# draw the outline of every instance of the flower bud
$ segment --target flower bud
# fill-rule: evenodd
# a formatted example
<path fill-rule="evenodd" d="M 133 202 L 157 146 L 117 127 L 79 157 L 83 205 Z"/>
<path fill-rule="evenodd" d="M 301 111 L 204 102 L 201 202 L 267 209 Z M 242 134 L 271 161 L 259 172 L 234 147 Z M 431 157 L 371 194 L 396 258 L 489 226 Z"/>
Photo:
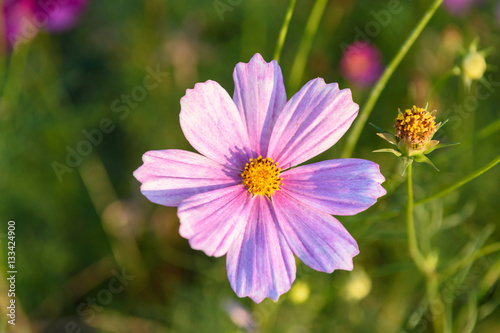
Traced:
<path fill-rule="evenodd" d="M 479 53 L 475 52 L 470 52 L 472 53 L 467 54 L 463 60 L 462 63 L 464 74 L 467 77 L 472 80 L 477 80 L 481 78 L 486 70 L 487 65 L 484 56 Z"/>

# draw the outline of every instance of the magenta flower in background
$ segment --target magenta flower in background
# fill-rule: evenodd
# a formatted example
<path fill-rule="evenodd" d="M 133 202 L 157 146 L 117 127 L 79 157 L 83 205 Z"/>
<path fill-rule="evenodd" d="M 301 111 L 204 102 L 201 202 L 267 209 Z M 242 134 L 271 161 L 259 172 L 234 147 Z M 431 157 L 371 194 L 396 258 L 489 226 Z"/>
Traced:
<path fill-rule="evenodd" d="M 5 0 L 2 7 L 4 22 L 3 29 L 5 33 L 5 38 L 8 50 L 12 49 L 19 38 L 30 39 L 36 35 L 37 30 L 27 26 L 31 21 L 34 5 L 33 1 L 29 0 Z"/>
<path fill-rule="evenodd" d="M 450 13 L 454 15 L 460 15 L 464 14 L 469 11 L 472 6 L 478 0 L 444 0 L 443 3 L 444 8 Z"/>
<path fill-rule="evenodd" d="M 341 71 L 344 77 L 356 85 L 362 87 L 368 86 L 374 83 L 380 76 L 383 70 L 382 57 L 380 51 L 374 46 L 365 42 L 354 42 L 346 48 L 341 59 Z"/>
<path fill-rule="evenodd" d="M 60 32 L 72 28 L 77 22 L 80 15 L 87 5 L 87 0 L 6 0 L 3 4 L 3 16 L 5 20 L 4 27 L 8 50 L 12 50 L 17 43 L 22 43 L 30 40 L 35 37 L 39 30 L 46 30 L 52 32 Z"/>
<path fill-rule="evenodd" d="M 247 63 L 238 63 L 233 74 L 235 85 L 233 99 L 217 82 L 211 81 L 196 84 L 181 100 L 180 124 L 186 138 L 200 154 L 175 149 L 146 152 L 143 157 L 144 164 L 133 173 L 142 184 L 141 191 L 152 202 L 167 206 L 177 206 L 181 235 L 189 240 L 191 247 L 216 257 L 226 255 L 228 278 L 233 289 L 239 297 L 248 296 L 258 303 L 267 297 L 276 300 L 290 288 L 296 273 L 294 254 L 312 269 L 331 273 L 335 269 L 353 270 L 352 258 L 359 253 L 356 241 L 333 215 L 354 215 L 370 207 L 386 192 L 380 185 L 384 180 L 376 163 L 360 159 L 339 159 L 298 166 L 334 145 L 348 129 L 357 115 L 358 105 L 353 102 L 350 89 L 339 90 L 337 83 L 326 84 L 321 78 L 311 80 L 287 102 L 281 70 L 276 60 L 267 64 L 259 53 Z"/>
<path fill-rule="evenodd" d="M 36 5 L 34 15 L 45 17 L 47 20 L 42 29 L 53 32 L 58 32 L 70 29 L 75 26 L 78 21 L 80 15 L 86 7 L 87 3 L 87 0 L 36 0 Z"/>

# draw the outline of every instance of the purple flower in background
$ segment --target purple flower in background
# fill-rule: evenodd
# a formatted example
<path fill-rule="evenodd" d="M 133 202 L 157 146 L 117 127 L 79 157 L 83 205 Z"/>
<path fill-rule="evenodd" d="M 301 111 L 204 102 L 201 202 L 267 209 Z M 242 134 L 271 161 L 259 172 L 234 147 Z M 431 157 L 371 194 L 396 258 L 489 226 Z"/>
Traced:
<path fill-rule="evenodd" d="M 87 5 L 87 0 L 36 0 L 36 5 L 34 13 L 35 17 L 42 17 L 42 19 L 46 19 L 46 23 L 44 23 L 43 29 L 53 32 L 58 32 L 70 29 L 75 26 L 80 15 Z"/>
<path fill-rule="evenodd" d="M 39 30 L 46 30 L 52 32 L 58 32 L 72 28 L 76 23 L 81 13 L 85 8 L 87 4 L 87 0 L 6 0 L 3 4 L 3 16 L 5 21 L 4 26 L 5 36 L 8 50 L 12 50 L 16 44 L 24 43 L 34 38 Z"/>
<path fill-rule="evenodd" d="M 380 185 L 384 180 L 376 163 L 360 159 L 343 159 L 329 160 L 307 165 L 297 166 L 328 149 L 338 141 L 347 130 L 357 115 L 358 105 L 353 102 L 350 89 L 339 90 L 337 83 L 326 84 L 321 78 L 311 80 L 287 102 L 281 70 L 276 60 L 267 64 L 258 53 L 247 63 L 238 63 L 233 74 L 235 85 L 233 99 L 217 82 L 211 81 L 196 84 L 181 100 L 180 123 L 185 137 L 200 154 L 179 150 L 148 151 L 143 157 L 144 164 L 133 173 L 142 184 L 141 191 L 152 202 L 167 206 L 177 206 L 180 223 L 180 234 L 188 240 L 192 248 L 204 251 L 207 255 L 218 257 L 226 255 L 228 279 L 238 297 L 248 296 L 258 303 L 267 297 L 277 300 L 279 296 L 289 290 L 296 274 L 294 254 L 312 269 L 331 273 L 335 269 L 351 270 L 353 266 L 352 258 L 359 253 L 357 243 L 337 219 L 331 215 L 354 215 L 370 207 L 386 192 Z"/>
<path fill-rule="evenodd" d="M 7 49 L 11 50 L 20 38 L 29 39 L 33 38 L 36 34 L 37 30 L 36 28 L 29 27 L 32 16 L 34 5 L 31 0 L 5 0 L 2 7 L 4 22 L 3 28 L 5 33 L 5 37 L 7 45 Z"/>
<path fill-rule="evenodd" d="M 383 70 L 382 57 L 380 51 L 374 46 L 365 42 L 354 42 L 347 47 L 341 59 L 341 70 L 343 75 L 351 82 L 361 87 L 365 87 L 374 83 L 380 76 Z"/>
<path fill-rule="evenodd" d="M 469 11 L 472 6 L 478 0 L 444 0 L 443 3 L 444 8 L 450 13 L 454 15 L 460 15 L 464 14 Z"/>

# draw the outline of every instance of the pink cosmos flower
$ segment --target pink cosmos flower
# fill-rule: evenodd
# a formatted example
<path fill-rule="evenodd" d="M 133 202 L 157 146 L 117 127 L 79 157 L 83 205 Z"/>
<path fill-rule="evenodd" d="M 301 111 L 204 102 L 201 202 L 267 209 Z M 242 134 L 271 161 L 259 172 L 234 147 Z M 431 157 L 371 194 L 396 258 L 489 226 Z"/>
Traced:
<path fill-rule="evenodd" d="M 347 47 L 341 59 L 341 69 L 342 73 L 346 78 L 357 86 L 364 87 L 371 85 L 379 78 L 383 70 L 382 57 L 378 48 L 371 44 L 364 42 L 354 42 Z"/>
<path fill-rule="evenodd" d="M 24 43 L 34 38 L 39 30 L 46 30 L 52 32 L 60 32 L 72 28 L 77 22 L 80 15 L 87 5 L 87 0 L 4 0 L 3 7 L 4 27 L 8 51 L 12 50 L 17 43 Z"/>
<path fill-rule="evenodd" d="M 233 289 L 239 297 L 248 296 L 258 303 L 267 297 L 276 300 L 290 288 L 296 273 L 294 254 L 312 269 L 331 273 L 335 269 L 353 270 L 352 258 L 359 253 L 357 243 L 336 218 L 331 215 L 353 215 L 370 207 L 386 192 L 380 185 L 384 180 L 376 163 L 360 159 L 339 159 L 297 166 L 333 146 L 347 130 L 357 115 L 358 105 L 353 102 L 350 89 L 339 90 L 337 83 L 326 84 L 321 78 L 311 80 L 287 102 L 281 70 L 276 60 L 267 64 L 259 53 L 247 63 L 238 63 L 234 71 L 235 92 L 232 99 L 218 83 L 211 81 L 196 84 L 181 100 L 180 124 L 187 139 L 200 154 L 179 150 L 148 151 L 143 157 L 144 164 L 133 173 L 142 184 L 141 191 L 152 202 L 167 206 L 177 206 L 180 223 L 180 234 L 188 240 L 192 248 L 204 251 L 207 255 L 218 257 L 226 255 L 228 278 Z"/>
<path fill-rule="evenodd" d="M 34 6 L 33 2 L 29 0 L 5 0 L 2 7 L 4 22 L 4 26 L 2 27 L 5 33 L 5 38 L 7 45 L 7 49 L 11 51 L 19 37 L 29 39 L 33 38 L 36 34 L 36 29 L 27 29 L 26 25 L 29 24 L 32 14 Z M 23 34 L 28 36 L 20 36 Z"/>
<path fill-rule="evenodd" d="M 46 22 L 43 28 L 46 30 L 53 32 L 58 32 L 70 29 L 76 24 L 80 15 L 87 5 L 87 0 L 36 0 L 36 5 L 34 15 L 42 17 Z"/>
<path fill-rule="evenodd" d="M 476 0 L 444 0 L 443 3 L 444 8 L 450 13 L 454 15 L 462 15 L 468 12 L 473 5 L 478 1 Z"/>

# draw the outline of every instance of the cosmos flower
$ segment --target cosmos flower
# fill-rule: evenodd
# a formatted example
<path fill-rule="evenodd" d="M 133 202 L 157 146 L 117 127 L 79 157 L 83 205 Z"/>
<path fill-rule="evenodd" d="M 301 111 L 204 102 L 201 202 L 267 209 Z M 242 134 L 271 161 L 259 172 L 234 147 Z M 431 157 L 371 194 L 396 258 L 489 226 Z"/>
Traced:
<path fill-rule="evenodd" d="M 181 150 L 148 151 L 143 157 L 144 164 L 133 173 L 142 184 L 141 191 L 152 202 L 167 206 L 177 206 L 181 235 L 189 240 L 191 247 L 214 257 L 226 256 L 228 278 L 233 289 L 239 297 L 248 296 L 258 303 L 267 297 L 275 300 L 289 290 L 296 274 L 295 255 L 311 268 L 330 273 L 336 269 L 352 270 L 353 266 L 352 258 L 359 253 L 356 241 L 333 215 L 354 215 L 370 207 L 386 192 L 380 185 L 384 180 L 376 163 L 360 159 L 338 159 L 297 166 L 333 146 L 347 130 L 357 115 L 358 105 L 353 102 L 350 89 L 339 90 L 337 83 L 326 84 L 321 78 L 311 80 L 287 102 L 281 70 L 276 61 L 266 63 L 259 53 L 247 63 L 238 63 L 234 71 L 235 92 L 232 98 L 217 82 L 211 81 L 196 84 L 181 100 L 180 124 L 186 138 L 200 154 Z"/>
<path fill-rule="evenodd" d="M 3 4 L 4 27 L 0 30 L 4 30 L 8 51 L 12 50 L 17 44 L 21 44 L 29 41 L 34 38 L 39 30 L 46 30 L 52 32 L 60 32 L 72 28 L 77 22 L 80 15 L 87 5 L 87 0 L 6 0 Z"/>
<path fill-rule="evenodd" d="M 379 78 L 383 70 L 382 57 L 380 51 L 374 46 L 365 42 L 354 42 L 347 47 L 343 54 L 341 61 L 341 69 L 342 73 L 346 78 L 357 86 L 364 87 L 371 85 Z"/>
<path fill-rule="evenodd" d="M 36 4 L 34 12 L 34 16 L 45 17 L 46 23 L 43 24 L 43 29 L 52 32 L 58 32 L 67 30 L 75 26 L 80 15 L 87 5 L 87 0 L 35 0 Z"/>
<path fill-rule="evenodd" d="M 444 0 L 443 3 L 444 8 L 451 14 L 456 15 L 462 15 L 467 13 L 477 0 Z"/>
<path fill-rule="evenodd" d="M 30 21 L 33 13 L 34 3 L 29 0 L 4 0 L 2 9 L 4 21 L 3 26 L 0 31 L 4 30 L 5 36 L 6 46 L 8 50 L 11 50 L 14 46 L 19 38 L 30 39 L 36 35 L 37 29 L 31 26 Z M 27 25 L 30 25 L 28 28 Z"/>
<path fill-rule="evenodd" d="M 454 145 L 457 143 L 449 144 L 440 143 L 438 140 L 433 140 L 434 135 L 446 122 L 435 124 L 435 118 L 436 110 L 430 112 L 425 108 L 421 108 L 414 105 L 411 109 L 407 109 L 402 113 L 399 109 L 394 125 L 395 133 L 393 134 L 383 130 L 375 125 L 371 124 L 382 132 L 376 134 L 396 147 L 396 149 L 379 149 L 374 152 L 388 152 L 403 158 L 404 163 L 403 170 L 403 174 L 406 169 L 413 161 L 426 163 L 439 171 L 429 159 L 426 155 L 437 149 Z"/>

